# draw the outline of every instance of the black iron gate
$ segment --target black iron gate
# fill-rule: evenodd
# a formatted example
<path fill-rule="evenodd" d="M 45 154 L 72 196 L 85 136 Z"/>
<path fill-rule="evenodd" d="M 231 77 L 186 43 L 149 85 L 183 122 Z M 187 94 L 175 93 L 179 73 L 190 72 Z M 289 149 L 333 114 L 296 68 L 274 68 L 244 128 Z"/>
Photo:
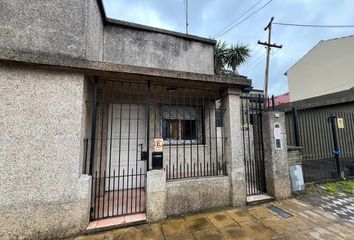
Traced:
<path fill-rule="evenodd" d="M 145 212 L 145 184 L 146 172 L 155 164 L 149 164 L 150 149 L 153 150 L 153 139 L 163 141 L 162 160 L 168 181 L 183 178 L 197 178 L 211 176 L 222 176 L 227 174 L 224 153 L 224 142 L 223 115 L 225 111 L 219 89 L 207 89 L 185 87 L 181 84 L 179 87 L 156 83 L 152 84 L 148 81 L 133 82 L 121 81 L 95 80 L 88 88 L 89 100 L 87 104 L 86 124 L 91 126 L 86 134 L 92 137 L 85 140 L 84 152 L 85 160 L 84 172 L 92 175 L 91 220 Z"/>
<path fill-rule="evenodd" d="M 246 191 L 248 196 L 251 195 L 261 194 L 266 192 L 265 174 L 264 159 L 264 152 L 262 128 L 262 113 L 264 110 L 264 100 L 260 95 L 246 94 L 241 95 L 241 121 L 242 133 L 243 155 L 246 172 Z"/>
<path fill-rule="evenodd" d="M 149 121 L 147 112 L 149 111 L 149 84 L 143 83 L 95 80 L 92 86 L 92 100 L 87 103 L 87 112 L 91 112 L 91 134 L 91 138 L 85 140 L 86 145 L 85 150 L 87 158 L 89 162 L 87 172 L 92 175 L 91 204 L 91 220 L 104 218 L 145 212 L 145 180 L 147 168 L 148 137 Z"/>

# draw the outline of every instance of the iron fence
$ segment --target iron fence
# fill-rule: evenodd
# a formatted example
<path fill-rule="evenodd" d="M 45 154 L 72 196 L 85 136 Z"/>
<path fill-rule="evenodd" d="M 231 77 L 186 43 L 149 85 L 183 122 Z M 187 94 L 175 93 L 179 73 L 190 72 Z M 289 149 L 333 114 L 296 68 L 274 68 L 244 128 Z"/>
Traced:
<path fill-rule="evenodd" d="M 187 88 L 167 88 L 159 92 L 159 116 L 161 124 L 161 137 L 163 138 L 165 147 L 163 152 L 165 164 L 166 176 L 167 180 L 186 178 L 194 178 L 210 176 L 226 175 L 226 165 L 224 157 L 224 142 L 223 115 L 225 111 L 219 92 L 207 90 Z"/>
<path fill-rule="evenodd" d="M 169 86 L 161 84 L 150 84 L 150 82 L 134 82 L 97 80 L 87 87 L 89 93 L 86 110 L 86 125 L 92 125 L 87 130 L 87 135 L 92 137 L 84 139 L 83 146 L 83 173 L 92 174 L 91 219 L 98 219 L 115 216 L 145 212 L 145 182 L 146 172 L 154 166 L 151 156 L 154 149 L 154 140 L 163 139 L 162 157 L 162 167 L 165 171 L 167 180 L 226 175 L 226 165 L 224 157 L 224 146 L 223 115 L 225 111 L 220 94 L 217 90 Z"/>
<path fill-rule="evenodd" d="M 324 111 L 313 109 L 293 109 L 286 112 L 286 121 L 287 139 L 288 145 L 299 146 L 303 147 L 303 169 L 304 179 L 306 183 L 323 181 L 341 178 L 340 174 L 347 177 L 354 176 L 354 112 L 344 112 Z M 336 131 L 336 138 L 338 143 L 339 151 L 335 149 L 334 135 L 333 130 Z M 333 122 L 333 129 L 331 124 L 331 117 L 336 118 Z M 341 126 L 338 125 L 338 119 L 342 122 Z M 336 158 L 338 158 L 339 167 L 337 165 Z"/>

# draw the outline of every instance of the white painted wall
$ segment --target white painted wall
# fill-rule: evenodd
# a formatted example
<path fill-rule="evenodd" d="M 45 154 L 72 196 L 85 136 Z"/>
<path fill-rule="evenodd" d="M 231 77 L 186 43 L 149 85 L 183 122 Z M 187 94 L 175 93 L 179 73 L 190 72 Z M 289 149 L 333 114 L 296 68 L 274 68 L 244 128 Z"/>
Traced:
<path fill-rule="evenodd" d="M 290 101 L 296 101 L 346 90 L 351 89 L 354 85 L 354 36 L 344 38 L 322 41 L 311 50 L 301 59 L 287 72 L 289 87 Z"/>

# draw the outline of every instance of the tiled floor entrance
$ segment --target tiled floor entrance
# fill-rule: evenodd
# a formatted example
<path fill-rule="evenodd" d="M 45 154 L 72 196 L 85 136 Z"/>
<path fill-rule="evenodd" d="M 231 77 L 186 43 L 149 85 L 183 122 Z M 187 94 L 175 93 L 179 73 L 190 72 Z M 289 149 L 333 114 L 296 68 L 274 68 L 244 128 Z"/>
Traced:
<path fill-rule="evenodd" d="M 125 239 L 138 240 L 150 240 L 179 239 L 183 240 L 194 239 L 198 240 L 227 239 L 247 239 L 260 240 L 265 239 L 314 240 L 345 240 L 354 239 L 354 226 L 348 221 L 340 219 L 333 215 L 294 199 L 289 199 L 277 202 L 273 202 L 255 206 L 224 210 L 210 212 L 192 215 L 170 218 L 162 222 L 119 229 L 103 232 L 98 234 L 79 237 L 75 240 L 102 239 L 106 239 L 121 240 Z M 285 218 L 267 208 L 271 204 L 291 214 L 291 217 Z"/>
<path fill-rule="evenodd" d="M 145 211 L 145 188 L 140 188 L 138 189 L 127 189 L 125 190 L 105 192 L 104 196 L 97 197 L 94 203 L 96 205 L 95 210 L 96 210 L 95 215 L 95 219 L 120 216 L 129 214 L 144 213 Z"/>

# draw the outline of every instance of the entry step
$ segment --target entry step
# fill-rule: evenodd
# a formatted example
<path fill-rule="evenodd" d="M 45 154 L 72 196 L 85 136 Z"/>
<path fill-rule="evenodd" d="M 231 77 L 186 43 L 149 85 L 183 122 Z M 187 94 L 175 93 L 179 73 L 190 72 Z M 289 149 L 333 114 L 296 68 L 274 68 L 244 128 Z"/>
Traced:
<path fill-rule="evenodd" d="M 274 199 L 275 198 L 267 194 L 259 194 L 255 195 L 247 196 L 247 204 L 250 205 L 254 205 L 263 203 L 273 201 Z"/>
<path fill-rule="evenodd" d="M 145 213 L 141 213 L 137 214 L 134 214 L 122 216 L 106 218 L 97 220 L 91 221 L 88 225 L 85 232 L 88 233 L 94 233 L 96 232 L 108 230 L 116 228 L 125 227 L 129 226 L 134 225 L 142 224 L 147 222 L 146 215 Z"/>

